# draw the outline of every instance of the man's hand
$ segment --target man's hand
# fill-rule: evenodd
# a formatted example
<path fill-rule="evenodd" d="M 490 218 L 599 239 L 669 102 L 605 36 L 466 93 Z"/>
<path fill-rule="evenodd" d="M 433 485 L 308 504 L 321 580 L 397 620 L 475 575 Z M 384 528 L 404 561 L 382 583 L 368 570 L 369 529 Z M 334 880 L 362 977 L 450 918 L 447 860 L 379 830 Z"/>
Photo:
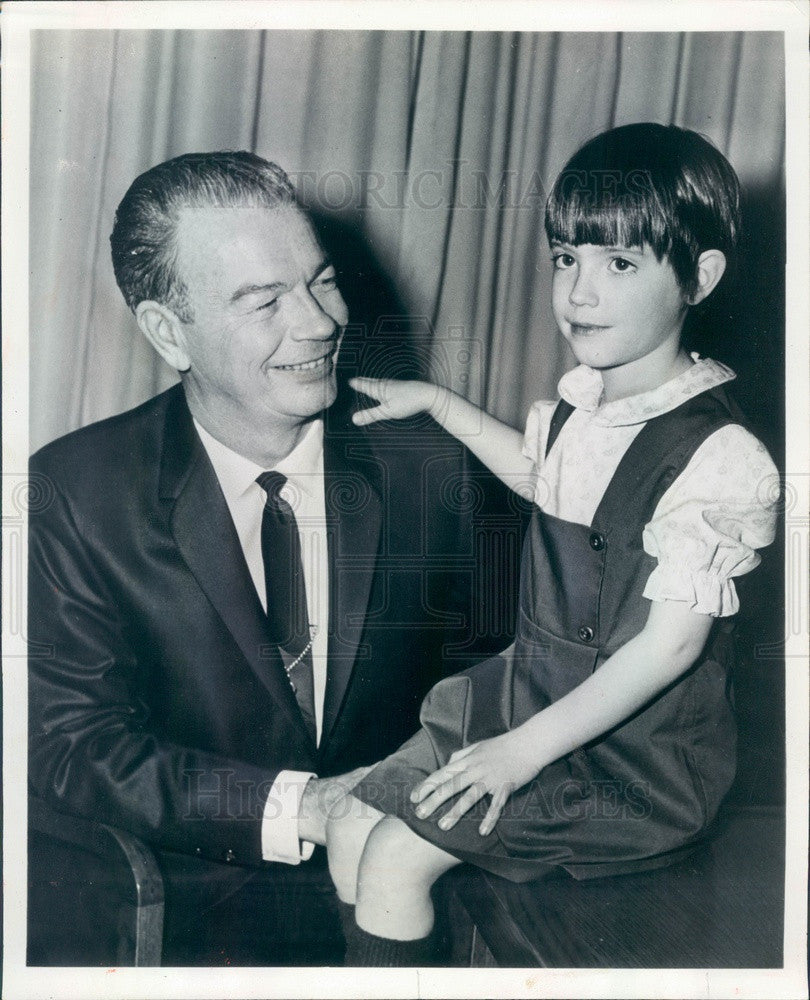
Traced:
<path fill-rule="evenodd" d="M 350 387 L 378 401 L 380 405 L 360 410 L 353 414 L 352 421 L 359 426 L 390 419 L 402 419 L 424 412 L 432 412 L 439 405 L 439 401 L 447 394 L 446 390 L 427 382 L 357 377 L 349 380 Z"/>
<path fill-rule="evenodd" d="M 514 730 L 464 748 L 452 754 L 448 763 L 424 780 L 411 794 L 411 800 L 418 804 L 417 815 L 424 818 L 432 814 L 436 808 L 460 792 L 464 793 L 439 822 L 440 829 L 449 829 L 457 823 L 460 817 L 488 793 L 493 798 L 478 831 L 483 837 L 492 831 L 509 796 L 537 775 L 539 769 L 534 755 L 519 730 Z"/>
<path fill-rule="evenodd" d="M 372 766 L 358 768 L 346 774 L 329 778 L 311 778 L 306 785 L 301 799 L 298 824 L 299 838 L 322 846 L 326 843 L 325 825 L 331 809 L 372 769 Z"/>

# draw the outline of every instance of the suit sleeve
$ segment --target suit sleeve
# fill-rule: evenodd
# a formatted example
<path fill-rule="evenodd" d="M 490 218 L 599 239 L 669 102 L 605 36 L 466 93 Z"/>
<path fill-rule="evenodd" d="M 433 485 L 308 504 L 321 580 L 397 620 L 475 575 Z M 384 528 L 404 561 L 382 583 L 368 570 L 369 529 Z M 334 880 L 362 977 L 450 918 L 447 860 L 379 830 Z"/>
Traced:
<path fill-rule="evenodd" d="M 124 828 L 162 848 L 248 865 L 261 863 L 261 822 L 268 794 L 278 771 L 260 769 L 245 762 L 172 743 L 158 737 L 143 698 L 139 696 L 141 666 L 127 640 L 122 620 L 64 499 L 57 491 L 47 509 L 31 514 L 29 526 L 29 599 L 28 636 L 32 654 L 29 659 L 29 781 L 33 791 L 56 809 Z"/>

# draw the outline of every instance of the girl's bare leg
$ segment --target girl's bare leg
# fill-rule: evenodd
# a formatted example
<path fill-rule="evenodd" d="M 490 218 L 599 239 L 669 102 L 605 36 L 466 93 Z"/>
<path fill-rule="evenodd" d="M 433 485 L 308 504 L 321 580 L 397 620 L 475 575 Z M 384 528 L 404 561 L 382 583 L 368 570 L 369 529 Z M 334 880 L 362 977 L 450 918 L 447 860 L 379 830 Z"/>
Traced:
<path fill-rule="evenodd" d="M 398 941 L 411 941 L 428 937 L 433 927 L 434 913 L 430 891 L 437 878 L 452 867 L 461 863 L 458 859 L 418 836 L 403 822 L 394 816 L 386 816 L 368 830 L 359 865 L 355 915 L 358 926 L 370 934 Z"/>
<path fill-rule="evenodd" d="M 333 809 L 327 821 L 326 832 L 326 841 L 330 874 L 335 885 L 338 898 L 344 903 L 352 905 L 356 902 L 357 881 L 361 857 L 368 838 L 375 826 L 384 818 L 384 814 L 349 794 L 339 801 Z"/>

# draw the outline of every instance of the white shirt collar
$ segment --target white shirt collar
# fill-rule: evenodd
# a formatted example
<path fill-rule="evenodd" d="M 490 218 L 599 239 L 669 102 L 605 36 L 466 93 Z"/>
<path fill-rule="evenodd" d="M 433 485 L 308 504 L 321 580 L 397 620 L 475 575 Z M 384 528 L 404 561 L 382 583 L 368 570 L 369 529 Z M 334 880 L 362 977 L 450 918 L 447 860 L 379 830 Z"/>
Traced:
<path fill-rule="evenodd" d="M 593 418 L 596 423 L 607 426 L 629 425 L 644 422 L 674 409 L 687 400 L 707 390 L 736 378 L 735 372 L 721 363 L 692 353 L 691 357 L 694 363 L 690 368 L 662 385 L 646 392 L 607 403 L 602 402 L 604 392 L 602 378 L 599 372 L 585 365 L 580 365 L 563 376 L 558 383 L 558 394 L 573 406 L 593 413 Z"/>
<path fill-rule="evenodd" d="M 195 418 L 194 424 L 213 466 L 227 500 L 231 501 L 242 497 L 254 486 L 260 489 L 255 482 L 258 475 L 267 470 L 229 448 L 206 431 Z M 323 420 L 312 421 L 303 438 L 289 454 L 271 469 L 286 476 L 292 484 L 310 496 L 316 496 L 323 472 Z"/>

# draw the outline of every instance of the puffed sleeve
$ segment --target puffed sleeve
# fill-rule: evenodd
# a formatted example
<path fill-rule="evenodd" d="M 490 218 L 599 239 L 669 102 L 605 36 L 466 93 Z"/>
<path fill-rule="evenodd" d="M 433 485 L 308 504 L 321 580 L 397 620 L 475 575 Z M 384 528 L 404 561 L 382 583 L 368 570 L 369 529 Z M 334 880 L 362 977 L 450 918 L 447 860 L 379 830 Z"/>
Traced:
<path fill-rule="evenodd" d="M 719 617 L 731 616 L 737 612 L 739 604 L 733 578 L 745 574 L 758 565 L 761 559 L 755 550 L 772 542 L 775 534 L 778 473 L 764 446 L 740 425 L 729 425 L 712 434 L 695 453 L 684 471 L 662 497 L 651 520 L 644 528 L 643 545 L 646 552 L 659 561 L 646 583 L 644 596 L 650 600 L 687 602 L 696 613 Z"/>

